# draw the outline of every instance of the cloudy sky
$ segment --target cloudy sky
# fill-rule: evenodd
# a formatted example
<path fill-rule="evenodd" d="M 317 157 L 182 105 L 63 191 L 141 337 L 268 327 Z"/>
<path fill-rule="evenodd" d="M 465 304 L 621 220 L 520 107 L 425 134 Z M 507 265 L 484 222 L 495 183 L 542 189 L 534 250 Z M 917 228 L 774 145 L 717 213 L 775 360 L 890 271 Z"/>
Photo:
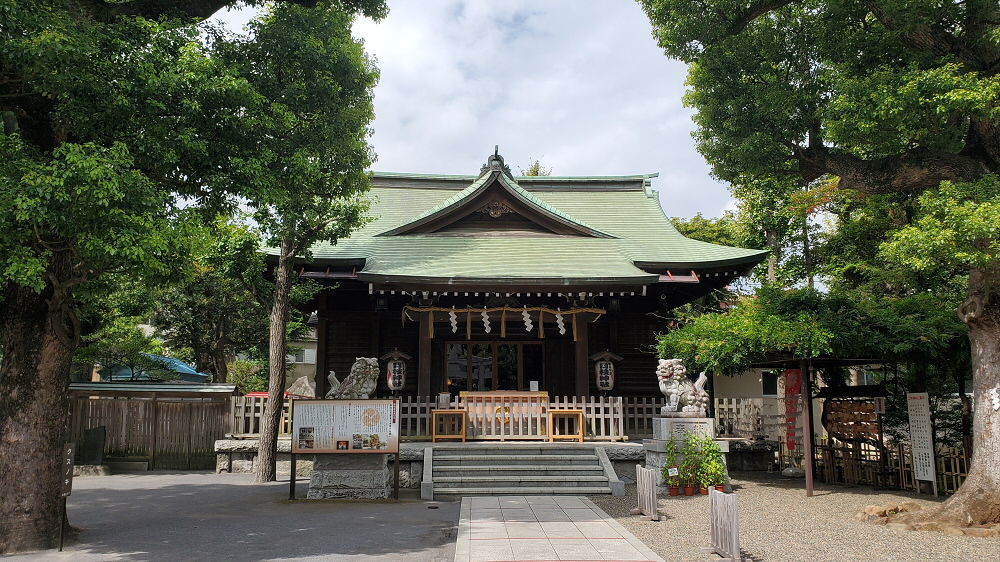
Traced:
<path fill-rule="evenodd" d="M 636 2 L 624 0 L 469 0 L 389 0 L 390 14 L 380 23 L 360 19 L 354 28 L 379 66 L 382 77 L 375 91 L 376 120 L 371 141 L 378 156 L 374 169 L 381 171 L 462 174 L 476 174 L 495 144 L 515 173 L 537 158 L 556 175 L 601 175 L 659 173 L 653 184 L 668 215 L 687 217 L 699 212 L 716 217 L 732 203 L 726 187 L 709 176 L 709 168 L 693 146 L 691 111 L 682 107 L 686 66 L 666 58 L 650 35 L 650 24 Z M 252 14 L 244 11 L 216 15 L 236 31 Z"/>

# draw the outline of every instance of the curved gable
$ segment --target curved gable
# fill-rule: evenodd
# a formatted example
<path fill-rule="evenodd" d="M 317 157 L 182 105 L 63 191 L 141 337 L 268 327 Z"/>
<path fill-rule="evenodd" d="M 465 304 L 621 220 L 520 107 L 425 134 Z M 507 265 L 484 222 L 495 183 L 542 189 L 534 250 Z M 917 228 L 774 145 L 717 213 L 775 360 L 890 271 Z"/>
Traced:
<path fill-rule="evenodd" d="M 455 235 L 502 235 L 506 234 L 583 236 L 601 238 L 615 238 L 612 235 L 595 228 L 551 206 L 518 185 L 498 154 L 494 154 L 483 168 L 480 176 L 468 187 L 442 203 L 407 222 L 381 233 L 377 236 L 394 236 L 410 234 Z"/>

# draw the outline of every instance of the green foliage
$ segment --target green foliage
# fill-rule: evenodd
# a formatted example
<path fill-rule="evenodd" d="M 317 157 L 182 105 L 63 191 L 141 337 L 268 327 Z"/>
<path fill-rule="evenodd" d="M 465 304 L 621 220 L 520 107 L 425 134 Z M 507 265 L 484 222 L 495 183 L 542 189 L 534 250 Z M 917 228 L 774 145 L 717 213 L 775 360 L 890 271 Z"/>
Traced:
<path fill-rule="evenodd" d="M 670 486 L 678 486 L 680 482 L 679 468 L 677 462 L 677 440 L 671 435 L 670 439 L 666 440 L 665 445 L 665 462 L 661 472 L 662 481 L 666 482 Z M 672 468 L 678 468 L 678 475 L 672 475 L 668 471 Z"/>
<path fill-rule="evenodd" d="M 265 267 L 259 248 L 259 235 L 251 229 L 229 223 L 220 219 L 214 225 L 192 230 L 189 240 L 192 260 L 184 265 L 175 282 L 149 288 L 156 296 L 150 304 L 151 322 L 172 348 L 189 349 L 199 370 L 214 373 L 218 380 L 224 373 L 225 362 L 231 357 L 254 348 L 266 347 L 267 329 L 267 310 L 263 303 L 270 293 L 270 285 L 263 276 Z"/>
<path fill-rule="evenodd" d="M 819 176 L 805 167 L 827 164 L 808 160 L 822 149 L 872 159 L 921 150 L 958 153 L 968 141 L 969 120 L 996 120 L 1000 77 L 988 66 L 997 45 L 995 10 L 983 9 L 980 2 L 945 2 L 914 0 L 868 3 L 837 0 L 801 2 L 738 2 L 731 0 L 639 0 L 654 27 L 653 34 L 669 56 L 690 63 L 688 104 L 697 109 L 698 145 L 719 177 L 736 182 L 740 176 L 758 177 L 799 170 L 809 179 Z M 952 42 L 966 48 L 948 48 Z M 867 184 L 872 190 L 888 188 Z"/>
<path fill-rule="evenodd" d="M 893 237 L 881 247 L 883 257 L 904 267 L 924 272 L 942 268 L 946 271 L 997 267 L 1000 261 L 1000 178 L 992 174 L 974 182 L 943 182 L 938 189 L 924 192 L 918 199 L 917 214 L 914 223 L 894 233 Z"/>
<path fill-rule="evenodd" d="M 84 339 L 83 344 L 78 350 L 75 359 L 77 363 L 87 366 L 99 365 L 104 371 L 120 367 L 127 367 L 131 372 L 131 377 L 134 381 L 143 372 L 162 371 L 163 365 L 148 354 L 164 354 L 162 343 L 147 335 L 136 325 L 140 322 L 137 318 L 117 318 Z"/>
<path fill-rule="evenodd" d="M 523 176 L 550 176 L 552 172 L 552 168 L 543 166 L 539 159 L 534 159 L 526 169 L 520 169 L 520 174 Z"/>
<path fill-rule="evenodd" d="M 701 453 L 700 462 L 698 470 L 698 481 L 702 487 L 708 487 L 725 484 L 726 469 L 721 448 L 712 437 L 706 436 L 701 439 Z"/>
<path fill-rule="evenodd" d="M 249 360 L 236 360 L 228 364 L 229 376 L 229 382 L 236 385 L 239 392 L 245 394 L 252 392 L 262 392 L 267 390 L 268 384 L 268 379 L 266 375 L 267 369 L 266 362 Z"/>
<path fill-rule="evenodd" d="M 684 437 L 681 450 L 682 457 L 679 473 L 679 481 L 684 485 L 697 485 L 701 463 L 701 454 L 703 442 L 701 438 L 697 434 L 691 433 L 687 433 Z"/>
<path fill-rule="evenodd" d="M 700 213 L 689 219 L 672 216 L 671 221 L 677 230 L 686 237 L 716 244 L 731 246 L 743 246 L 744 236 L 741 227 L 735 214 L 728 211 L 719 218 L 706 218 Z"/>
<path fill-rule="evenodd" d="M 708 314 L 693 318 L 681 327 L 661 335 L 658 342 L 659 356 L 683 359 L 689 370 L 728 374 L 736 374 L 771 354 L 803 358 L 817 357 L 832 351 L 833 331 L 811 313 L 818 307 L 823 307 L 823 298 L 819 293 L 809 290 L 792 291 L 788 293 L 764 289 L 758 296 L 741 298 L 729 312 Z"/>

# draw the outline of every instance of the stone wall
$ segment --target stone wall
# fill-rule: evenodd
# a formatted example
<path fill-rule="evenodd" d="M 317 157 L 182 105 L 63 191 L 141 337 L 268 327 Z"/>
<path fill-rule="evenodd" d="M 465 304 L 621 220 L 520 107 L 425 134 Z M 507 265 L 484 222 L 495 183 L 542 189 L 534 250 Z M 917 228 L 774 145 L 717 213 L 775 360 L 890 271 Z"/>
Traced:
<path fill-rule="evenodd" d="M 217 440 L 215 444 L 216 456 L 216 473 L 229 472 L 230 454 L 232 459 L 232 473 L 252 473 L 257 456 L 257 440 L 239 439 Z M 419 489 L 423 470 L 423 457 L 422 450 L 414 450 L 403 447 L 400 454 L 400 488 L 410 488 Z M 279 475 L 290 475 L 290 441 L 286 439 L 278 439 L 277 471 Z M 296 473 L 298 477 L 311 478 L 314 471 L 313 455 L 298 455 L 296 461 Z M 388 461 L 387 485 L 392 487 L 392 457 Z"/>

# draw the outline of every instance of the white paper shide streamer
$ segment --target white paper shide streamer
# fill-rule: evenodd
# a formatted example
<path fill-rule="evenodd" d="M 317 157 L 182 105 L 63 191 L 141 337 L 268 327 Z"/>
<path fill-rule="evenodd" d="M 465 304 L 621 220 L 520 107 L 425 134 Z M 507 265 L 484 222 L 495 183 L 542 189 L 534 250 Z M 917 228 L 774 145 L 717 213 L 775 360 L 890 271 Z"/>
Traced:
<path fill-rule="evenodd" d="M 555 315 L 555 319 L 559 334 L 563 336 L 566 332 L 564 323 L 564 319 L 560 312 Z"/>
<path fill-rule="evenodd" d="M 453 306 L 453 310 L 448 313 L 449 319 L 453 333 L 457 333 L 458 327 L 457 315 Z"/>
<path fill-rule="evenodd" d="M 525 325 L 526 331 L 530 332 L 533 328 L 532 320 L 526 308 L 522 313 L 522 317 Z"/>
<path fill-rule="evenodd" d="M 484 310 L 481 315 L 483 321 L 484 329 L 485 333 L 491 333 L 491 328 L 488 313 Z"/>

